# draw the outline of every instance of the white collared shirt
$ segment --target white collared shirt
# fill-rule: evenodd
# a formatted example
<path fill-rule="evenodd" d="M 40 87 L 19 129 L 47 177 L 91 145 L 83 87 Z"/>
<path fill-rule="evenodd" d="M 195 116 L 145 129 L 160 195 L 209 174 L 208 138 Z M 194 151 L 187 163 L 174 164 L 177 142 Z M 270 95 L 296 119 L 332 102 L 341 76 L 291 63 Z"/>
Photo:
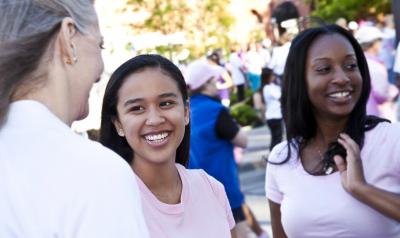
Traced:
<path fill-rule="evenodd" d="M 16 101 L 11 104 L 6 123 L 0 129 L 0 237 L 43 238 L 68 237 L 81 238 L 148 237 L 148 231 L 143 217 L 139 192 L 132 170 L 126 162 L 113 152 L 97 143 L 84 138 L 76 134 L 66 125 L 43 105 L 35 101 Z"/>

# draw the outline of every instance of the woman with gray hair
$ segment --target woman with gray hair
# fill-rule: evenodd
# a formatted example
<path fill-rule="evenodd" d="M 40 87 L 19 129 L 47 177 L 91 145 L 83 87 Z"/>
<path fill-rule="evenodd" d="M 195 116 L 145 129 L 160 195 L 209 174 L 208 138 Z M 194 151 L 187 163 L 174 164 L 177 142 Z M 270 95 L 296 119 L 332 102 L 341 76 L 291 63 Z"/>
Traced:
<path fill-rule="evenodd" d="M 89 92 L 94 82 L 98 81 L 103 70 L 103 63 L 101 55 L 102 40 L 92 0 L 0 0 L 0 193 L 0 237 L 74 237 L 79 238 L 98 237 L 148 237 L 148 233 L 143 217 L 138 189 L 130 167 L 117 155 L 99 144 L 88 140 L 72 132 L 69 127 L 73 121 L 85 118 L 88 113 L 88 100 Z"/>

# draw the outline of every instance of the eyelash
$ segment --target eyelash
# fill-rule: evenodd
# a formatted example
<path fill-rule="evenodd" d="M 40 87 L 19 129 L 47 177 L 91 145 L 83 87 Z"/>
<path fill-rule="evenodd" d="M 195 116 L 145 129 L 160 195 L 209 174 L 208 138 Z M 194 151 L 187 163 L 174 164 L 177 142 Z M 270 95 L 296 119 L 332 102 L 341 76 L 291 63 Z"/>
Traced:
<path fill-rule="evenodd" d="M 131 107 L 129 111 L 137 112 L 137 111 L 145 109 L 141 106 L 134 106 L 132 107 Z"/>
<path fill-rule="evenodd" d="M 325 74 L 329 72 L 331 68 L 332 67 L 320 67 L 322 68 L 318 68 L 317 67 L 316 72 L 320 74 Z M 347 65 L 346 64 L 345 68 L 350 71 L 353 71 L 358 67 L 356 63 L 352 63 Z"/>
<path fill-rule="evenodd" d="M 358 66 L 356 63 L 351 63 L 353 64 L 349 64 L 346 68 L 347 68 L 352 71 L 356 69 Z"/>
<path fill-rule="evenodd" d="M 165 101 L 160 103 L 160 107 L 164 108 L 166 107 L 170 107 L 176 104 L 176 102 L 172 101 Z M 130 108 L 129 111 L 134 112 L 136 112 L 144 110 L 144 107 L 140 106 L 134 106 Z"/>
<path fill-rule="evenodd" d="M 330 67 L 322 67 L 324 68 L 320 68 L 316 69 L 316 72 L 319 74 L 323 74 L 328 73 L 328 72 L 330 69 Z"/>
<path fill-rule="evenodd" d="M 161 102 L 160 105 L 161 107 L 166 106 L 168 106 L 166 107 L 171 106 L 177 104 L 173 101 L 164 101 L 166 102 Z"/>

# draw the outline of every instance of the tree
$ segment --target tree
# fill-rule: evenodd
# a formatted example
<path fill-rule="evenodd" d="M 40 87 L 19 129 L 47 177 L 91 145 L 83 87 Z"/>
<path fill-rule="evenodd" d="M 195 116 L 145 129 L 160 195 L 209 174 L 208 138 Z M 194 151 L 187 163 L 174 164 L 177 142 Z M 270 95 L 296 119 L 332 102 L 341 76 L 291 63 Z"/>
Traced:
<path fill-rule="evenodd" d="M 315 9 L 311 15 L 319 17 L 328 22 L 334 23 L 337 19 L 342 17 L 349 21 L 352 20 L 367 19 L 371 17 L 376 17 L 380 13 L 391 13 L 391 0 L 308 0 L 314 5 Z"/>
<path fill-rule="evenodd" d="M 127 0 L 125 11 L 131 10 L 134 14 L 144 10 L 148 16 L 140 22 L 135 22 L 130 24 L 134 33 L 157 32 L 167 35 L 179 32 L 185 32 L 187 41 L 185 48 L 189 48 L 192 57 L 197 57 L 205 53 L 209 48 L 226 47 L 229 45 L 229 40 L 226 34 L 234 22 L 234 18 L 226 10 L 230 0 L 204 0 L 200 1 L 176 0 Z M 175 46 L 168 46 L 166 51 L 177 50 L 183 47 Z M 157 51 L 163 54 L 167 48 L 164 47 L 157 47 Z"/>

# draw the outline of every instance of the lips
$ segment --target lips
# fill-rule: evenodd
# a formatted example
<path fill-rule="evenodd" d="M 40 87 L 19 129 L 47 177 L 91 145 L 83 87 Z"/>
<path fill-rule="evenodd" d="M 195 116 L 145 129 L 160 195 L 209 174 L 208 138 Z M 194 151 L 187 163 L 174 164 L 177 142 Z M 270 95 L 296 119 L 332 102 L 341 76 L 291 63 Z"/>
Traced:
<path fill-rule="evenodd" d="M 344 98 L 350 96 L 351 92 L 349 91 L 341 91 L 337 92 L 328 94 L 329 97 L 334 98 Z"/>
<path fill-rule="evenodd" d="M 352 90 L 344 90 L 340 91 L 337 91 L 330 93 L 327 95 L 329 99 L 336 103 L 341 103 L 339 104 L 347 103 L 351 100 L 352 96 Z"/>
<path fill-rule="evenodd" d="M 168 138 L 170 134 L 170 133 L 165 131 L 163 132 L 149 133 L 144 136 L 144 138 L 148 144 L 153 145 L 162 145 L 166 143 Z"/>

